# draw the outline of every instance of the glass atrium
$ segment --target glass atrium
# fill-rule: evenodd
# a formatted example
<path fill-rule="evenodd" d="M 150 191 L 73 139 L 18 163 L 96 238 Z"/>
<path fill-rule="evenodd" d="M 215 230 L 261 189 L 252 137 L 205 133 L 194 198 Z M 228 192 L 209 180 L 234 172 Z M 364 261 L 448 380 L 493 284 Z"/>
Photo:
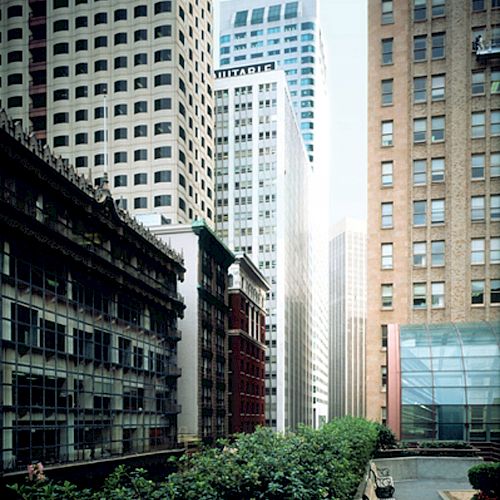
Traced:
<path fill-rule="evenodd" d="M 408 440 L 436 439 L 441 440 L 500 441 L 500 322 L 466 323 L 418 325 L 404 325 L 400 329 L 401 395 L 401 438 Z"/>

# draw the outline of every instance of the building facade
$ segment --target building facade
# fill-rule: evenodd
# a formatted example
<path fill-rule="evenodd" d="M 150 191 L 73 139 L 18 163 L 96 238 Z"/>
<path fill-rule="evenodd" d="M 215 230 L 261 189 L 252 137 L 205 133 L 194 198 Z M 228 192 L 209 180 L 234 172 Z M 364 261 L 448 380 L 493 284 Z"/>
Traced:
<path fill-rule="evenodd" d="M 329 320 L 328 297 L 328 233 L 323 229 L 329 226 L 329 200 L 328 109 L 326 86 L 326 69 L 319 15 L 319 2 L 315 0 L 280 2 L 273 0 L 233 0 L 220 2 L 219 47 L 219 66 L 222 70 L 249 65 L 273 62 L 276 68 L 285 72 L 292 102 L 309 159 L 314 165 L 310 182 L 311 224 L 310 251 L 313 255 L 312 279 L 314 284 L 312 291 L 313 395 L 313 412 L 312 423 L 316 427 L 326 420 L 328 415 L 328 338 Z M 322 225 L 316 224 L 318 212 L 322 214 Z"/>
<path fill-rule="evenodd" d="M 268 314 L 266 326 L 266 424 L 280 430 L 295 426 L 301 422 L 311 424 L 312 408 L 311 269 L 309 235 L 308 191 L 311 169 L 301 138 L 290 99 L 285 74 L 281 71 L 264 71 L 249 75 L 220 78 L 216 81 L 217 218 L 216 223 L 217 232 L 230 248 L 237 252 L 246 252 L 256 264 L 271 286 L 267 301 Z"/>
<path fill-rule="evenodd" d="M 493 321 L 499 317 L 500 259 L 500 140 L 499 35 L 500 11 L 496 2 L 438 1 L 373 0 L 369 3 L 369 100 L 368 227 L 368 309 L 366 356 L 367 417 L 378 420 L 385 419 L 387 374 L 386 350 L 387 325 L 429 324 Z M 483 37 L 483 47 L 476 47 L 479 34 Z"/>
<path fill-rule="evenodd" d="M 333 235 L 330 245 L 330 309 L 331 313 L 330 334 L 330 397 L 329 401 L 330 419 L 342 417 L 347 415 L 361 417 L 365 416 L 365 345 L 367 288 L 366 283 L 366 222 L 347 218 L 338 223 L 334 228 Z"/>
<path fill-rule="evenodd" d="M 230 312 L 228 333 L 229 337 L 229 430 L 230 434 L 241 432 L 253 432 L 257 426 L 265 426 L 265 355 L 266 293 L 270 288 L 268 283 L 252 261 L 246 254 L 237 254 L 236 259 L 229 269 L 229 298 Z"/>
<path fill-rule="evenodd" d="M 213 140 L 214 134 L 212 36 L 213 14 L 211 0 L 188 1 L 118 1 L 99 2 L 59 0 L 5 0 L 0 7 L 0 29 L 2 36 L 0 70 L 0 108 L 4 107 L 13 119 L 19 120 L 54 151 L 99 185 L 106 170 L 109 174 L 111 192 L 121 207 L 140 216 L 155 213 L 163 223 L 186 223 L 197 218 L 205 218 L 212 224 L 214 216 L 214 161 Z"/>
<path fill-rule="evenodd" d="M 181 373 L 177 363 L 177 343 L 181 337 L 176 324 L 184 309 L 183 298 L 177 293 L 177 282 L 184 274 L 183 259 L 168 246 L 155 239 L 124 212 L 116 208 L 108 191 L 95 189 L 73 170 L 52 155 L 2 112 L 0 116 L 0 239 L 1 422 L 1 471 L 23 469 L 35 460 L 46 464 L 85 461 L 174 448 L 177 442 L 177 380 Z"/>
<path fill-rule="evenodd" d="M 228 290 L 228 269 L 234 260 L 234 256 L 203 220 L 197 220 L 192 225 L 152 226 L 151 231 L 159 238 L 167 242 L 183 254 L 186 268 L 185 279 L 179 286 L 179 290 L 185 298 L 186 308 L 184 318 L 178 322 L 183 332 L 183 338 L 178 347 L 179 365 L 182 369 L 182 375 L 178 385 L 178 398 L 182 408 L 178 418 L 179 440 L 185 442 L 201 440 L 209 444 L 219 438 L 227 436 L 228 430 L 228 321 L 229 313 Z"/>

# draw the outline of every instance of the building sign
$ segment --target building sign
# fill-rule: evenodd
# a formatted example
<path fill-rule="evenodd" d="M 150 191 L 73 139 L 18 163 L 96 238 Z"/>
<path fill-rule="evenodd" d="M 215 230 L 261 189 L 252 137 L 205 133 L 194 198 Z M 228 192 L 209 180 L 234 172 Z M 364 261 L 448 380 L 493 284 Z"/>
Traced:
<path fill-rule="evenodd" d="M 267 63 L 264 63 L 234 68 L 215 70 L 215 78 L 223 78 L 239 76 L 244 76 L 264 72 L 275 70 L 276 68 L 275 62 L 271 62 Z"/>

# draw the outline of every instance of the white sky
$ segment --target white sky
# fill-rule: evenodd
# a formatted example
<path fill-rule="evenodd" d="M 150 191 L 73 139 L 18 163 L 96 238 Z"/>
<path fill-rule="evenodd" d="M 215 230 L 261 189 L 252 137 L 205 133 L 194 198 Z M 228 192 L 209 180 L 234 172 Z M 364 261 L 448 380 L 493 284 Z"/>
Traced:
<path fill-rule="evenodd" d="M 325 47 L 330 108 L 330 159 L 331 211 L 330 222 L 332 226 L 342 218 L 348 216 L 361 219 L 366 219 L 367 160 L 367 0 L 321 0 L 321 25 Z"/>

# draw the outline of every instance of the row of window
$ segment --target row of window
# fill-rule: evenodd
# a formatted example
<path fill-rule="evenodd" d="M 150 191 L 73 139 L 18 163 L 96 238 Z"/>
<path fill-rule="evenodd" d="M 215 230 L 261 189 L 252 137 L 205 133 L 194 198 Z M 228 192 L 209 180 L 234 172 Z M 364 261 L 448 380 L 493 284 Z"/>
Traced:
<path fill-rule="evenodd" d="M 428 204 L 428 200 L 417 200 L 413 202 L 413 209 L 412 222 L 414 226 L 425 226 L 428 222 L 428 207 L 430 207 L 430 222 L 432 225 L 443 224 L 445 221 L 445 199 L 433 199 Z M 486 196 L 471 196 L 471 222 L 484 222 L 486 218 Z M 393 221 L 394 209 L 393 202 L 381 202 L 381 225 L 382 229 L 393 229 Z M 500 194 L 495 194 L 490 196 L 490 205 L 489 209 L 490 215 L 490 220 L 493 222 L 500 221 Z"/>
<path fill-rule="evenodd" d="M 427 242 L 423 241 L 413 243 L 412 250 L 412 265 L 416 268 L 423 268 L 428 266 L 428 259 L 431 267 L 440 267 L 445 265 L 445 240 L 434 240 L 430 242 L 429 249 Z M 500 237 L 492 237 L 488 241 L 484 238 L 472 238 L 470 248 L 470 261 L 472 265 L 482 265 L 486 263 L 487 251 L 486 246 L 489 242 L 489 251 L 488 255 L 490 264 L 500 264 Z M 381 243 L 381 268 L 385 270 L 393 269 L 393 264 L 394 252 L 393 254 L 394 243 Z"/>
<path fill-rule="evenodd" d="M 172 157 L 172 150 L 171 146 L 162 146 L 160 147 L 154 148 L 154 158 L 155 160 L 159 159 L 170 158 Z M 75 167 L 80 168 L 84 168 L 88 167 L 88 156 L 77 156 L 75 159 Z M 95 155 L 94 156 L 94 166 L 102 166 L 107 164 L 105 153 L 100 153 Z M 138 158 L 135 161 L 147 160 L 148 157 L 147 150 L 136 150 L 134 153 L 134 158 Z M 65 139 L 58 139 L 57 146 L 67 146 L 68 144 Z M 122 163 L 122 153 L 119 154 L 117 163 Z M 59 136 L 63 138 L 67 136 Z"/>
<path fill-rule="evenodd" d="M 432 158 L 430 161 L 430 172 L 428 169 L 428 163 L 426 159 L 421 159 L 413 160 L 413 166 L 412 179 L 414 185 L 424 185 L 429 181 L 435 183 L 445 181 L 445 158 Z M 476 180 L 483 180 L 487 177 L 486 168 L 486 155 L 483 153 L 471 154 L 471 179 Z M 381 163 L 381 183 L 383 187 L 393 187 L 394 167 L 393 161 L 385 161 Z M 489 177 L 500 177 L 500 152 L 492 152 L 489 156 Z"/>
<path fill-rule="evenodd" d="M 265 46 L 263 45 L 279 45 L 283 42 L 284 43 L 297 43 L 299 40 L 298 36 L 294 35 L 292 36 L 284 37 L 284 39 L 277 38 L 269 39 L 265 42 L 262 40 L 252 42 L 248 45 L 245 43 L 237 44 L 233 46 L 222 46 L 220 49 L 220 54 L 222 55 L 231 53 L 231 48 L 235 52 L 246 50 L 249 48 L 260 48 Z M 314 35 L 311 33 L 307 33 L 300 36 L 300 42 L 309 41 L 314 41 Z"/>
<path fill-rule="evenodd" d="M 429 141 L 432 143 L 443 142 L 445 139 L 445 116 L 434 116 L 430 117 L 415 118 L 413 121 L 413 143 L 424 143 Z M 491 110 L 489 113 L 489 120 L 487 121 L 487 111 L 472 112 L 471 117 L 471 139 L 486 138 L 487 124 L 490 136 L 500 136 L 500 110 Z M 382 147 L 390 147 L 394 145 L 394 124 L 393 120 L 386 120 L 381 122 L 381 143 Z M 427 135 L 430 130 L 430 137 Z"/>
<path fill-rule="evenodd" d="M 236 28 L 240 27 L 247 26 L 248 22 L 252 25 L 261 24 L 265 22 L 265 18 L 269 22 L 276 22 L 281 20 L 282 12 L 282 4 L 277 4 L 275 5 L 270 5 L 267 9 L 267 18 L 265 15 L 266 8 L 264 7 L 254 8 L 251 12 L 251 16 L 249 19 L 249 11 L 245 10 L 239 11 L 235 13 L 233 26 Z M 292 2 L 288 2 L 284 5 L 283 18 L 284 20 L 298 18 L 299 1 L 294 1 Z"/>
<path fill-rule="evenodd" d="M 157 15 L 166 12 L 171 12 L 172 8 L 172 1 L 157 1 L 154 5 L 154 14 Z M 23 5 L 15 5 L 9 7 L 7 10 L 7 17 L 10 18 L 23 16 Z M 148 5 L 139 5 L 134 8 L 134 18 L 145 17 L 148 15 Z M 114 10 L 114 21 L 116 22 L 128 19 L 127 9 L 123 8 Z M 69 0 L 53 0 L 52 7 L 55 10 L 69 7 Z M 95 24 L 107 23 L 107 13 L 103 12 L 95 15 L 94 18 Z M 89 0 L 75 0 L 75 5 L 85 4 L 89 3 Z"/>
<path fill-rule="evenodd" d="M 424 282 L 413 283 L 413 298 L 412 303 L 414 309 L 426 309 L 429 303 L 433 309 L 435 308 L 445 308 L 445 283 L 441 281 L 436 282 L 431 282 L 429 291 L 428 284 Z M 471 280 L 471 305 L 484 305 L 487 295 L 486 284 L 486 280 Z M 381 305 L 382 309 L 392 309 L 394 304 L 394 293 L 393 284 L 381 284 Z M 491 279 L 489 282 L 489 303 L 493 305 L 500 304 L 500 279 Z"/>
<path fill-rule="evenodd" d="M 314 22 L 305 22 L 300 25 L 302 31 L 310 30 L 314 30 L 315 26 Z M 231 34 L 227 34 L 220 36 L 220 45 L 229 44 L 231 41 Z M 283 28 L 283 32 L 290 32 L 297 31 L 298 27 L 297 24 L 293 24 L 289 25 L 285 25 Z M 281 26 L 275 26 L 267 29 L 267 35 L 281 33 Z M 233 35 L 234 40 L 243 40 L 247 38 L 247 32 L 238 32 Z M 250 37 L 264 36 L 265 33 L 263 29 L 253 30 L 250 33 Z"/>
<path fill-rule="evenodd" d="M 446 0 L 413 0 L 413 19 L 415 22 L 427 20 L 428 10 L 433 18 L 436 17 L 443 17 L 446 13 L 445 7 L 446 5 Z M 381 24 L 390 24 L 394 23 L 394 7 L 393 0 L 381 0 Z M 492 0 L 492 3 L 498 3 L 498 0 Z M 481 0 L 484 8 L 484 0 Z"/>
<path fill-rule="evenodd" d="M 433 60 L 440 59 L 445 57 L 445 33 L 433 33 L 430 38 L 431 42 L 430 46 L 431 50 L 431 57 Z M 427 58 L 427 51 L 428 39 L 427 35 L 419 35 L 414 37 L 413 50 L 413 55 L 414 61 L 425 61 Z M 393 64 L 393 60 L 394 38 L 386 38 L 381 40 L 381 61 L 383 65 L 388 65 Z"/>

